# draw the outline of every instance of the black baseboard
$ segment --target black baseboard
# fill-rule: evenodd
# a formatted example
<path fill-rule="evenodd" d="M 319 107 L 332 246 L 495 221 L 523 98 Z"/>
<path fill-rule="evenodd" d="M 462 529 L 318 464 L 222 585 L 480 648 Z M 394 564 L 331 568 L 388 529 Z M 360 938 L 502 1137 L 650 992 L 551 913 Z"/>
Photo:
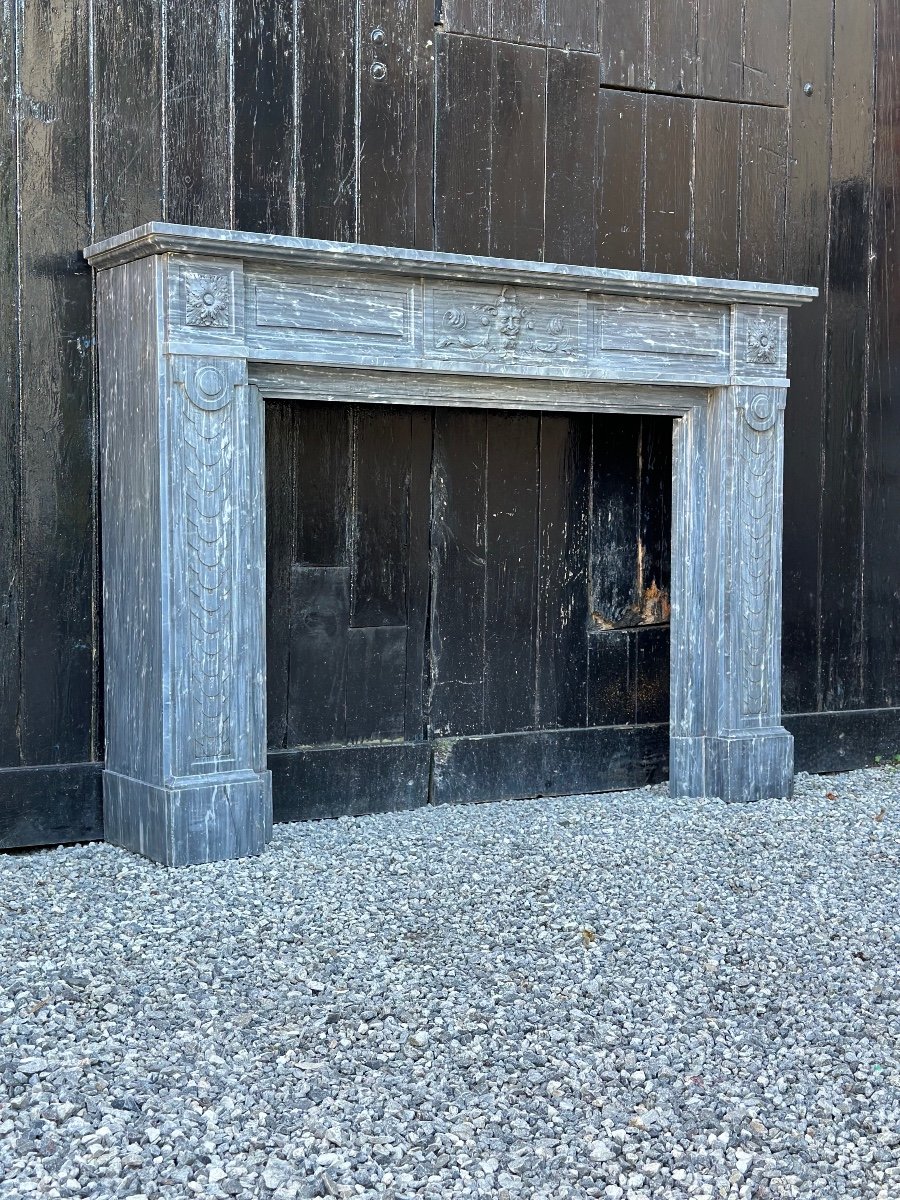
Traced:
<path fill-rule="evenodd" d="M 667 725 L 647 725 L 490 736 L 437 742 L 434 775 L 430 781 L 430 748 L 423 743 L 272 752 L 269 756 L 276 821 L 312 819 L 406 809 L 428 802 L 430 782 L 434 802 L 486 801 L 536 794 L 572 794 L 638 786 L 667 778 Z M 102 839 L 102 763 L 77 763 L 45 766 L 0 768 L 0 851 Z M 836 773 L 872 765 L 900 753 L 900 708 L 785 714 L 784 724 L 795 737 L 795 769 L 819 774 Z"/>
<path fill-rule="evenodd" d="M 76 763 L 57 765 L 0 769 L 0 850 L 54 845 L 66 842 L 100 840 L 103 836 L 102 803 L 102 763 Z"/>
<path fill-rule="evenodd" d="M 276 822 L 365 815 L 380 812 L 405 810 L 427 804 L 430 763 L 429 743 L 381 743 L 269 752 L 268 765 L 272 773 L 274 818 Z"/>
<path fill-rule="evenodd" d="M 900 751 L 900 708 L 887 708 L 784 715 L 784 725 L 795 737 L 795 770 L 819 774 L 836 773 L 873 765 L 878 758 L 887 760 Z"/>
<path fill-rule="evenodd" d="M 571 795 L 639 787 L 666 779 L 668 772 L 668 726 L 664 724 L 539 731 L 439 740 L 435 742 L 432 797 L 434 803 L 462 803 L 556 795 Z"/>

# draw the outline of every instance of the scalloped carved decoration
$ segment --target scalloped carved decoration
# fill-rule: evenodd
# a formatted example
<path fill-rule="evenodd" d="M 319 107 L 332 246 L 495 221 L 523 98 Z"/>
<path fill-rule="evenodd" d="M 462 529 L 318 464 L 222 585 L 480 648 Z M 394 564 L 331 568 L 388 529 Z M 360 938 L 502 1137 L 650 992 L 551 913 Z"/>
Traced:
<path fill-rule="evenodd" d="M 740 490 L 737 508 L 741 534 L 739 556 L 741 623 L 741 707 L 744 717 L 759 717 L 767 714 L 770 707 L 770 665 L 769 640 L 776 614 L 773 553 L 775 531 L 777 488 L 774 428 L 785 403 L 784 397 L 774 392 L 757 392 L 746 397 L 739 405 L 743 416 L 737 429 Z"/>
<path fill-rule="evenodd" d="M 235 533 L 232 504 L 234 451 L 230 408 L 234 390 L 224 371 L 214 365 L 203 365 L 181 384 L 180 429 L 183 441 L 184 565 L 188 602 L 190 703 L 191 719 L 190 742 L 193 764 L 209 763 L 233 756 L 234 749 L 231 705 L 234 677 L 232 558 Z"/>

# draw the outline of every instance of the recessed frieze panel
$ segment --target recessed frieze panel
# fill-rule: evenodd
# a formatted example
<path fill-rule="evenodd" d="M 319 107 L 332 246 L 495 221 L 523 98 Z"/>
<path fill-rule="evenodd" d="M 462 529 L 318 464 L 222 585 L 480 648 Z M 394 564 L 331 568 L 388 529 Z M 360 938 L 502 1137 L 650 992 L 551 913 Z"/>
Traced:
<path fill-rule="evenodd" d="M 498 365 L 541 366 L 557 363 L 575 363 L 586 359 L 585 300 L 577 295 L 554 295 L 537 290 L 505 285 L 478 287 L 463 285 L 425 286 L 425 352 L 429 356 Z"/>
<path fill-rule="evenodd" d="M 363 281 L 327 271 L 299 275 L 278 271 L 255 273 L 248 282 L 247 328 L 249 341 L 275 345 L 316 343 L 320 347 L 352 352 L 356 346 L 362 359 L 374 349 L 380 354 L 409 354 L 413 345 L 415 286 L 413 281 L 374 276 Z"/>
<path fill-rule="evenodd" d="M 591 303 L 595 352 L 599 354 L 616 353 L 674 356 L 701 360 L 711 367 L 725 362 L 728 354 L 728 309 L 719 306 L 678 303 L 661 304 L 657 302 L 603 295 Z"/>

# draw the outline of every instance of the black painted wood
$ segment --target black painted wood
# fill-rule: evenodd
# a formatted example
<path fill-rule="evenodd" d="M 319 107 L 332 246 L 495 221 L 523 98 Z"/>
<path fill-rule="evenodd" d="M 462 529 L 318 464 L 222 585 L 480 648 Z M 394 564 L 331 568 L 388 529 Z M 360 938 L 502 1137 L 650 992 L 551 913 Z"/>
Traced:
<path fill-rule="evenodd" d="M 294 229 L 295 190 L 293 176 L 295 132 L 294 103 L 294 28 L 295 0 L 276 0 L 261 6 L 257 0 L 234 0 L 233 61 L 234 115 L 234 226 L 242 230 L 278 233 Z"/>
<path fill-rule="evenodd" d="M 900 373 L 897 366 L 900 349 L 900 315 L 896 306 L 900 285 L 900 243 L 898 239 L 898 196 L 900 192 L 900 70 L 900 15 L 891 3 L 880 0 L 877 7 L 876 98 L 876 133 L 873 199 L 873 260 L 869 384 L 869 398 L 864 436 L 866 451 L 865 495 L 866 505 L 864 576 L 865 677 L 863 690 L 864 702 L 875 708 L 900 703 L 900 640 L 897 565 L 900 560 L 900 525 L 897 492 L 900 487 Z"/>
<path fill-rule="evenodd" d="M 234 214 L 232 187 L 235 147 L 232 103 L 233 96 L 231 70 L 234 29 L 231 20 L 231 0 L 210 0 L 206 3 L 167 7 L 166 61 L 165 216 L 168 220 L 194 225 L 231 226 Z"/>
<path fill-rule="evenodd" d="M 298 141 L 295 167 L 297 180 L 297 233 L 305 236 L 354 241 L 357 233 L 356 57 L 356 0 L 318 0 L 298 6 L 297 72 L 298 76 Z"/>
<path fill-rule="evenodd" d="M 865 523 L 864 494 L 867 460 L 869 386 L 867 356 L 872 240 L 872 181 L 874 140 L 860 136 L 860 129 L 874 128 L 874 87 L 875 13 L 860 14 L 859 6 L 850 0 L 837 0 L 836 19 L 831 171 L 830 254 L 828 263 L 826 393 L 830 400 L 824 415 L 822 453 L 820 679 L 822 702 L 826 709 L 860 708 L 863 703 L 864 661 L 863 581 L 865 570 Z"/>
<path fill-rule="evenodd" d="M 21 554 L 20 534 L 22 515 L 20 435 L 21 431 L 19 359 L 19 306 L 17 192 L 16 185 L 17 129 L 13 118 L 15 110 L 15 38 L 4 37 L 0 42 L 0 102 L 7 117 L 0 126 L 0 765 L 12 765 L 21 762 L 18 717 L 21 694 L 20 630 L 22 617 Z M 3 17 L 12 18 L 8 5 Z"/>
<path fill-rule="evenodd" d="M 29 765 L 89 760 L 96 752 L 97 681 L 96 676 L 96 461 L 91 344 L 92 280 L 78 249 L 82 238 L 91 234 L 90 144 L 87 135 L 90 107 L 88 0 L 74 0 L 56 20 L 40 6 L 25 6 L 18 32 L 18 82 L 23 98 L 17 112 L 19 287 L 20 416 L 19 443 L 22 498 L 19 519 L 22 602 L 19 626 L 21 686 L 15 721 L 22 762 Z"/>
<path fill-rule="evenodd" d="M 823 7 L 819 0 L 792 0 L 791 126 L 789 140 L 789 170 L 786 201 L 785 277 L 820 288 L 820 297 L 805 307 L 792 325 L 788 359 L 792 382 L 785 418 L 785 492 L 783 570 L 783 696 L 785 711 L 812 711 L 821 706 L 818 657 L 819 597 L 819 545 L 821 487 L 822 405 L 825 383 L 826 298 L 824 292 L 829 244 L 829 148 L 833 65 L 832 2 Z M 809 96 L 803 90 L 807 84 L 813 88 Z"/>
<path fill-rule="evenodd" d="M 100 621 L 91 288 L 77 251 L 87 241 L 159 216 L 270 230 L 627 267 L 656 266 L 725 276 L 754 275 L 827 286 L 820 301 L 797 311 L 792 326 L 785 479 L 784 685 L 787 711 L 825 710 L 808 757 L 799 740 L 797 762 L 832 763 L 826 742 L 842 731 L 863 757 L 876 753 L 864 727 L 892 728 L 859 706 L 897 705 L 900 687 L 897 625 L 900 383 L 896 372 L 898 15 L 888 0 L 746 0 L 736 21 L 733 0 L 526 0 L 444 0 L 438 31 L 433 0 L 218 0 L 192 9 L 163 0 L 92 0 L 61 6 L 0 4 L 0 98 L 6 118 L 0 131 L 0 768 L 102 758 Z M 288 745 L 292 566 L 346 569 L 354 604 L 387 604 L 370 571 L 379 537 L 407 554 L 402 615 L 395 583 L 390 614 L 353 618 L 353 629 L 405 629 L 402 735 L 411 743 L 430 736 L 429 700 L 448 678 L 432 672 L 429 592 L 433 582 L 432 413 L 411 416 L 404 532 L 385 489 L 354 511 L 350 415 L 327 428 L 305 409 L 269 406 L 269 741 Z M 653 663 L 657 700 L 665 662 L 663 629 L 603 632 L 591 622 L 573 532 L 585 515 L 585 454 L 572 423 L 541 421 L 533 559 L 537 583 L 532 721 L 545 729 L 640 718 L 642 681 Z M 21 795 L 20 838 L 46 839 L 31 775 L 6 776 L 8 802 Z M 73 830 L 90 828 L 88 791 L 66 788 Z M 620 543 L 627 570 L 633 573 L 639 538 L 652 542 L 638 522 Z M 641 486 L 658 494 L 667 467 L 661 460 Z M 621 453 L 635 463 L 642 444 L 637 426 Z M 506 471 L 511 496 L 532 485 Z M 354 529 L 369 561 L 352 559 Z M 563 606 L 571 618 L 554 627 L 550 614 Z M 371 74 L 377 58 L 388 68 L 383 81 Z M 484 576 L 500 569 L 485 549 Z M 396 731 L 395 712 L 374 724 Z M 596 423 L 616 438 L 613 418 Z"/>

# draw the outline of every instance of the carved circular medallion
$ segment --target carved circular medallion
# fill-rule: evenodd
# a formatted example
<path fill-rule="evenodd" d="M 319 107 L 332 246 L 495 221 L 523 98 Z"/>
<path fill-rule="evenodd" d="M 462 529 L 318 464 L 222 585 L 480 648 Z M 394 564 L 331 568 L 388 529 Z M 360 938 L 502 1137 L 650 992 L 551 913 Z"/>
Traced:
<path fill-rule="evenodd" d="M 227 400 L 227 382 L 223 373 L 218 368 L 211 366 L 206 366 L 198 369 L 194 377 L 193 401 L 201 408 L 210 411 L 222 408 Z"/>
<path fill-rule="evenodd" d="M 774 393 L 759 393 L 754 395 L 744 409 L 746 420 L 751 427 L 758 432 L 765 432 L 774 426 L 779 409 L 779 405 Z"/>

